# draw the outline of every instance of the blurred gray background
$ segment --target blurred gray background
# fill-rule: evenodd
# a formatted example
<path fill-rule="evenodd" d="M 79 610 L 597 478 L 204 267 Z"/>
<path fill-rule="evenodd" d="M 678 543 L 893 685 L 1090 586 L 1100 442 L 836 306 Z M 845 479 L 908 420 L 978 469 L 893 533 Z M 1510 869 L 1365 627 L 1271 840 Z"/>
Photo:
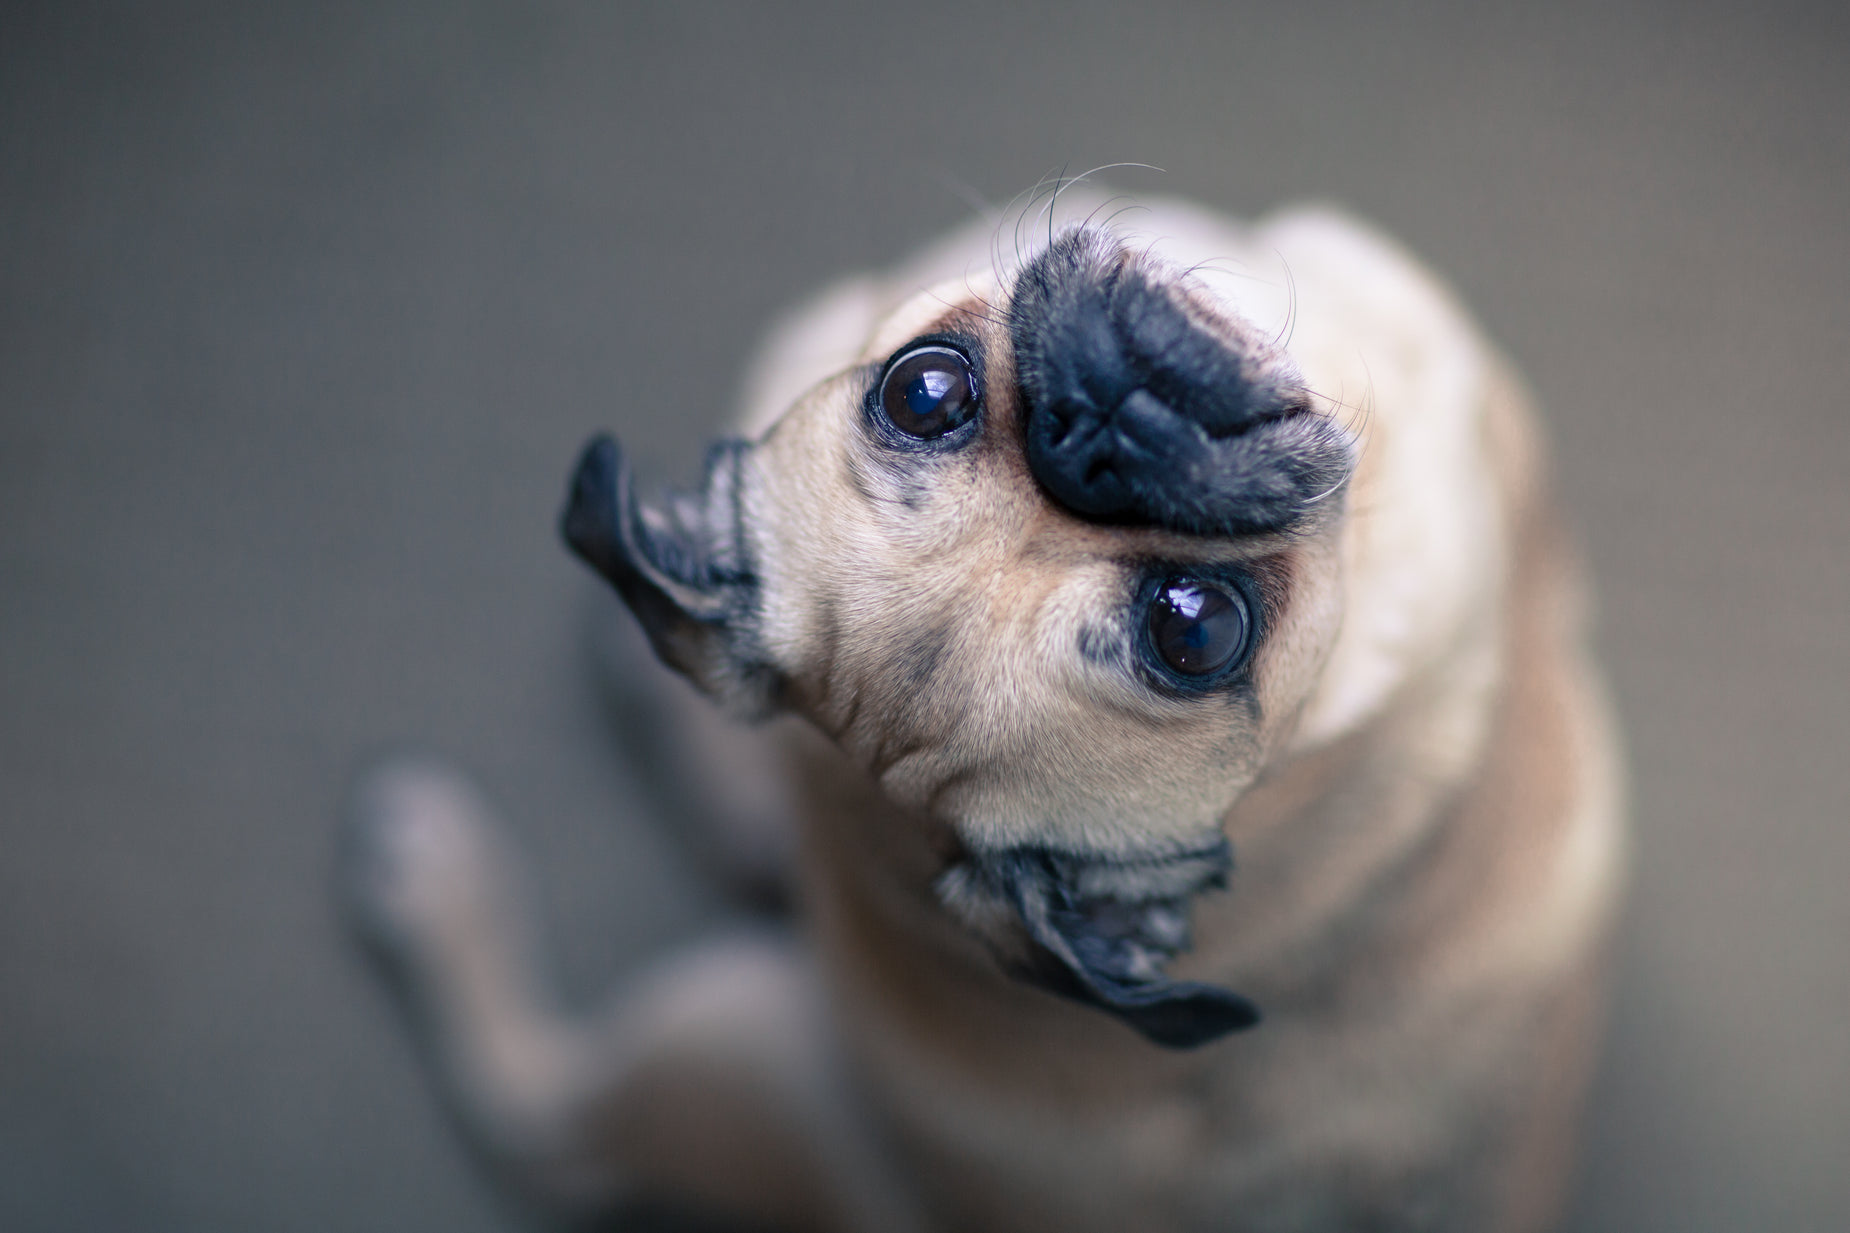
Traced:
<path fill-rule="evenodd" d="M 617 428 L 652 474 L 685 477 L 726 408 L 752 337 L 778 305 L 834 276 L 889 259 L 1055 170 L 1132 159 L 1166 168 L 1116 182 L 1252 213 L 1289 198 L 1328 196 L 1382 222 L 1449 276 L 1526 369 L 1551 412 L 1563 488 L 1602 588 L 1601 641 L 1630 737 L 1640 846 L 1617 1004 L 1571 1227 L 1581 1231 L 1850 1229 L 1850 553 L 1850 343 L 1850 91 L 1844 6 L 924 6 L 860 9 L 264 5 L 96 7 L 10 3 L 0 10 L 0 1226 L 8 1230 L 491 1230 L 523 1227 L 523 1210 L 479 1176 L 429 1091 L 401 1024 L 339 927 L 328 888 L 337 801 L 359 757 L 407 741 L 463 758 L 507 807 L 540 871 L 570 989 L 589 998 L 720 910 L 638 796 L 584 669 L 592 584 L 555 543 L 552 523 L 571 455 L 590 430 Z"/>

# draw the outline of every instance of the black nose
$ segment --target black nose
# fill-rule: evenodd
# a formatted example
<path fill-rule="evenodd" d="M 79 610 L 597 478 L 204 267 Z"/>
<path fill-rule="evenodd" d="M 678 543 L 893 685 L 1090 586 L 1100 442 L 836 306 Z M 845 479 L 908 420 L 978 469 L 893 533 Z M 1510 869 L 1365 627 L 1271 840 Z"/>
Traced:
<path fill-rule="evenodd" d="M 1312 407 L 1308 395 L 1279 363 L 1189 315 L 1158 269 L 1131 258 L 1108 233 L 1082 227 L 1064 234 L 1022 270 L 1011 301 L 1011 334 L 1025 414 L 1027 457 L 1035 478 L 1061 505 L 1095 522 L 1159 526 L 1194 534 L 1247 534 L 1281 529 L 1303 517 L 1322 497 L 1340 487 L 1350 466 L 1345 434 Z"/>

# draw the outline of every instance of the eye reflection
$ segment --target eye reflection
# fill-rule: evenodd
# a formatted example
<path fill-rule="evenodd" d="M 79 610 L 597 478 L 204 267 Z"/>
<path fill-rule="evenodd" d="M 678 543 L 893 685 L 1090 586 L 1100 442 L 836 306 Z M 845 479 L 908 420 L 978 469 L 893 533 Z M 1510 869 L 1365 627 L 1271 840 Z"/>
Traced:
<path fill-rule="evenodd" d="M 889 368 L 883 380 L 880 394 L 881 406 L 891 424 L 908 435 L 923 439 L 940 436 L 968 422 L 977 406 L 977 390 L 971 364 L 962 354 L 946 346 L 921 347 L 899 358 Z"/>
<path fill-rule="evenodd" d="M 1245 602 L 1237 593 L 1197 579 L 1175 577 L 1164 582 L 1150 604 L 1149 626 L 1152 645 L 1163 662 L 1179 674 L 1203 677 L 1226 668 L 1244 649 L 1250 624 Z"/>

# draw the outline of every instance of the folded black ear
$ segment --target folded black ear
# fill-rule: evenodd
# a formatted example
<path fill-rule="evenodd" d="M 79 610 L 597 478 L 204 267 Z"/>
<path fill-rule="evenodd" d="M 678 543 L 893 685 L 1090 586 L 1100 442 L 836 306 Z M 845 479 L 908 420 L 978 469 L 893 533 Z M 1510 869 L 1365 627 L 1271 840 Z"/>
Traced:
<path fill-rule="evenodd" d="M 768 666 L 751 651 L 758 586 L 738 516 L 742 463 L 751 446 L 743 441 L 724 441 L 713 446 L 707 457 L 704 482 L 698 493 L 674 495 L 661 512 L 638 503 L 627 460 L 615 439 L 601 434 L 586 444 L 575 469 L 560 526 L 565 542 L 615 588 L 641 624 L 658 656 L 710 694 L 737 702 L 745 694 L 763 695 Z"/>
<path fill-rule="evenodd" d="M 1122 859 L 1021 848 L 977 856 L 953 869 L 939 888 L 948 903 L 980 916 L 982 902 L 999 899 L 1012 906 L 1032 943 L 1026 960 L 1011 963 L 1016 975 L 1036 985 L 1115 1015 L 1157 1044 L 1190 1049 L 1259 1023 L 1259 1007 L 1238 993 L 1212 985 L 1168 979 L 1163 965 L 1189 947 L 1188 906 L 1194 893 L 1225 884 L 1232 853 L 1224 838 L 1200 848 L 1148 858 Z"/>

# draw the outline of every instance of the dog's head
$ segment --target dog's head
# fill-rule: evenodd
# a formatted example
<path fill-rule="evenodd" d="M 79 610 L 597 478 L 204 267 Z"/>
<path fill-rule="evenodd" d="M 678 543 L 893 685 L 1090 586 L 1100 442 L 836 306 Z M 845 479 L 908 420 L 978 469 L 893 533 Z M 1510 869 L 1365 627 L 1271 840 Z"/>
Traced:
<path fill-rule="evenodd" d="M 1023 975 L 1114 1012 L 1164 1044 L 1195 1044 L 1254 1022 L 1258 1012 L 1236 993 L 1166 978 L 1162 965 L 1186 946 L 1189 897 L 1224 880 L 1231 858 L 1218 823 L 1290 730 L 1336 637 L 1341 611 L 1337 542 L 1354 445 L 1331 405 L 1311 391 L 1281 348 L 1190 275 L 1096 227 L 1071 228 L 1017 267 L 921 292 L 878 325 L 856 364 L 811 388 L 760 440 L 715 446 L 702 490 L 650 509 L 634 500 L 619 450 L 607 437 L 591 443 L 579 466 L 563 526 L 569 543 L 620 590 L 664 660 L 716 696 L 746 710 L 795 709 L 862 762 L 894 800 L 943 823 L 961 854 L 938 883 L 950 908 L 1013 952 Z"/>

